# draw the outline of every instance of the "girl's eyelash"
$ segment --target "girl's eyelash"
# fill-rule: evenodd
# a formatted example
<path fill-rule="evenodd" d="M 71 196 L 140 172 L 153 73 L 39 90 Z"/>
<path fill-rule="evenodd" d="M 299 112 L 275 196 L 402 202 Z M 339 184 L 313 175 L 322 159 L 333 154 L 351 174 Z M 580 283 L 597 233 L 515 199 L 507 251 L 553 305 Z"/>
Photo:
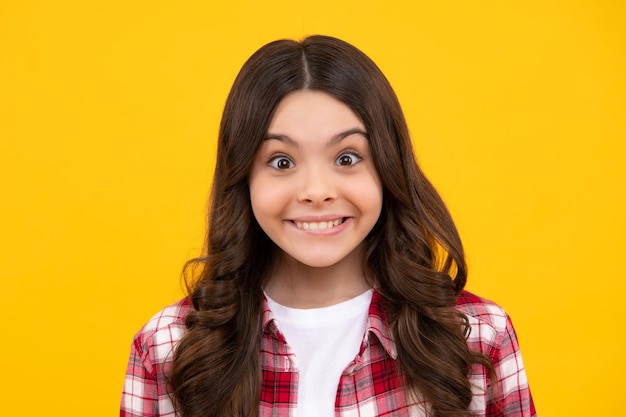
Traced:
<path fill-rule="evenodd" d="M 273 154 L 267 159 L 267 163 L 269 163 L 276 159 L 278 157 L 287 157 L 286 155 L 278 153 L 274 154 Z"/>
<path fill-rule="evenodd" d="M 360 159 L 362 159 L 362 157 L 360 153 L 356 150 L 352 149 L 346 149 L 341 152 L 340 152 L 339 156 L 340 156 L 344 154 L 351 154 L 356 156 Z"/>

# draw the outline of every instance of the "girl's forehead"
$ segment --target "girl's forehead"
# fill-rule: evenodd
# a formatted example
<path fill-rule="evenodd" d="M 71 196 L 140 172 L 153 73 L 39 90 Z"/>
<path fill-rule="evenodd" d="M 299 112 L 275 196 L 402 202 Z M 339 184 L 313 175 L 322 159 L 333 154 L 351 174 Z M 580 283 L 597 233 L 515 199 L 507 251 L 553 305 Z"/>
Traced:
<path fill-rule="evenodd" d="M 268 129 L 268 134 L 284 134 L 288 132 L 304 134 L 311 131 L 322 132 L 333 135 L 339 133 L 336 129 L 345 129 L 360 128 L 364 131 L 364 124 L 349 106 L 327 93 L 309 90 L 301 90 L 289 94 L 280 102 L 275 111 Z"/>

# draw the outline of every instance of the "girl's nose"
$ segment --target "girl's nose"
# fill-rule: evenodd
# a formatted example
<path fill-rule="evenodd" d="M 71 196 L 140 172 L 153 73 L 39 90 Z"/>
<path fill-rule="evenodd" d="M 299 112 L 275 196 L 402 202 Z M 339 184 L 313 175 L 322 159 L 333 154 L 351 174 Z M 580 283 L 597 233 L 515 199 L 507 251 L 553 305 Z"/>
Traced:
<path fill-rule="evenodd" d="M 336 188 L 331 174 L 322 169 L 312 169 L 302 173 L 302 186 L 298 198 L 300 202 L 313 205 L 318 205 L 330 202 L 336 200 Z"/>

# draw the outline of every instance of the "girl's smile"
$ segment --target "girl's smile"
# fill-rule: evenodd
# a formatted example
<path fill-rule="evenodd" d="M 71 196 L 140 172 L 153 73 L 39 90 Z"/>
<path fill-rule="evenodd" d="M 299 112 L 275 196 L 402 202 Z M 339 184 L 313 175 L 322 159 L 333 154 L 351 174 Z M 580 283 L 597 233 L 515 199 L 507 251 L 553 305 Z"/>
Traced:
<path fill-rule="evenodd" d="M 336 232 L 340 230 L 339 226 L 344 224 L 346 220 L 345 217 L 332 219 L 332 216 L 330 220 L 323 220 L 319 221 L 315 220 L 311 221 L 301 220 L 292 220 L 296 225 L 298 229 L 314 232 L 320 231 L 333 230 Z"/>
<path fill-rule="evenodd" d="M 249 179 L 251 204 L 257 222 L 274 243 L 280 248 L 283 255 L 305 268 L 332 267 L 361 273 L 363 252 L 359 248 L 379 217 L 382 205 L 382 186 L 372 158 L 367 132 L 361 120 L 348 106 L 328 94 L 309 90 L 302 90 L 287 95 L 276 109 L 264 142 L 256 155 Z"/>

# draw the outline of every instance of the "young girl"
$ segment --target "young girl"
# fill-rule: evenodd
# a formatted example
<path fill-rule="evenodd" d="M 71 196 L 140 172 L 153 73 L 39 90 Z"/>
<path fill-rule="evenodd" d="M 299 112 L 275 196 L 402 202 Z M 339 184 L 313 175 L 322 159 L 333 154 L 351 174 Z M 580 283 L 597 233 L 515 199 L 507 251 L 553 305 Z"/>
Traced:
<path fill-rule="evenodd" d="M 440 197 L 417 166 L 404 117 L 392 87 L 374 63 L 359 50 L 335 37 L 311 36 L 300 42 L 281 40 L 263 46 L 243 65 L 227 100 L 220 129 L 205 256 L 187 265 L 199 274 L 187 298 L 161 311 L 135 336 L 123 392 L 120 416 L 225 416 L 535 416 L 535 412 L 514 330 L 506 313 L 495 304 L 464 291 L 466 267 L 459 235 Z"/>

